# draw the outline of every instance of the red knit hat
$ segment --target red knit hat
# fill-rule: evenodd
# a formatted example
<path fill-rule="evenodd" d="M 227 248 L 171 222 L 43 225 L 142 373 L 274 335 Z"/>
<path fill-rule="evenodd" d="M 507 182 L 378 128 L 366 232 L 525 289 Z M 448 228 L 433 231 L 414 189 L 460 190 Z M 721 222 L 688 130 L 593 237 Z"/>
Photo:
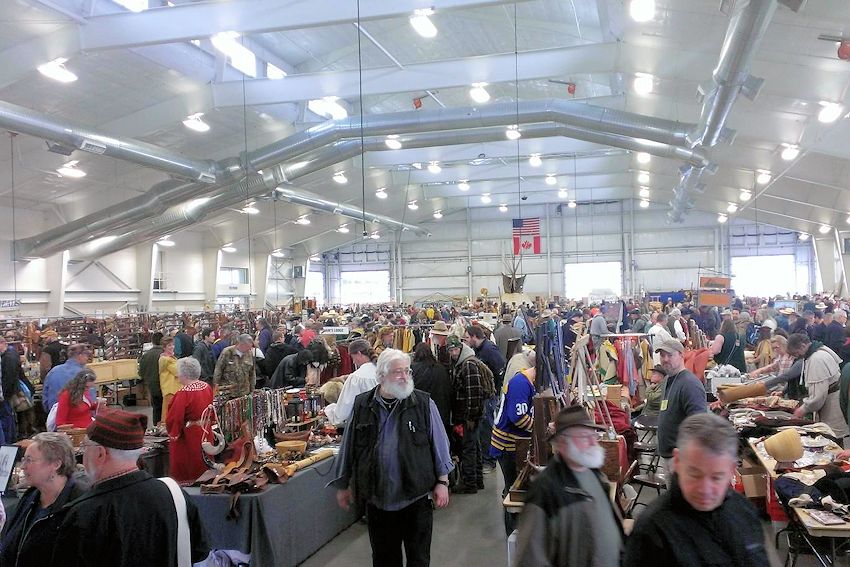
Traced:
<path fill-rule="evenodd" d="M 98 411 L 97 415 L 94 420 L 87 428 L 87 435 L 90 440 L 105 447 L 121 450 L 141 449 L 148 419 L 146 415 L 117 410 L 103 409 Z"/>

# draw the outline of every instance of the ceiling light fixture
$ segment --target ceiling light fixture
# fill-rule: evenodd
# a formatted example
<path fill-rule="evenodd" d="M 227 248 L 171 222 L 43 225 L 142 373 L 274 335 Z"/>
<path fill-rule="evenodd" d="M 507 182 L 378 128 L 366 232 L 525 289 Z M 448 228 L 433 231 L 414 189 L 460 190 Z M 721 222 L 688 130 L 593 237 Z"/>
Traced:
<path fill-rule="evenodd" d="M 642 208 L 648 208 L 650 203 L 649 202 L 649 201 L 645 199 L 641 199 L 643 200 L 640 200 L 639 205 Z"/>
<path fill-rule="evenodd" d="M 281 250 L 279 249 L 275 249 L 277 250 L 272 251 L 271 255 L 274 257 L 279 258 L 283 258 L 285 257 L 285 253 Z"/>
<path fill-rule="evenodd" d="M 542 163 L 541 154 L 537 153 L 534 153 L 530 155 L 529 160 L 529 165 L 533 167 L 538 167 L 542 165 Z"/>
<path fill-rule="evenodd" d="M 577 204 L 575 200 L 572 200 L 568 202 L 568 207 L 572 209 L 575 209 L 577 206 Z"/>
<path fill-rule="evenodd" d="M 252 215 L 259 214 L 260 210 L 252 203 L 244 207 L 242 210 L 243 213 Z"/>
<path fill-rule="evenodd" d="M 310 219 L 306 216 L 302 216 L 296 220 L 296 224 L 303 225 L 305 226 L 311 224 L 311 223 Z"/>
<path fill-rule="evenodd" d="M 158 245 L 166 247 L 172 247 L 176 245 L 176 243 L 175 242 L 171 240 L 169 235 L 165 235 L 159 240 L 157 242 Z"/>
<path fill-rule="evenodd" d="M 468 180 L 460 180 L 457 185 L 458 189 L 462 191 L 468 191 L 470 187 Z"/>
<path fill-rule="evenodd" d="M 76 81 L 78 79 L 77 75 L 67 69 L 64 65 L 68 60 L 60 57 L 49 62 L 38 66 L 37 69 L 41 74 L 51 79 L 64 83 L 68 83 Z"/>
<path fill-rule="evenodd" d="M 744 189 L 740 192 L 739 196 L 739 200 L 743 202 L 746 202 L 750 200 L 752 196 L 752 192 L 749 190 Z"/>
<path fill-rule="evenodd" d="M 502 203 L 499 207 L 498 210 L 503 213 L 509 212 L 508 211 L 508 207 L 506 204 Z"/>
<path fill-rule="evenodd" d="M 397 150 L 402 148 L 402 144 L 400 140 L 398 135 L 392 134 L 386 137 L 385 143 L 388 148 L 393 150 Z"/>
<path fill-rule="evenodd" d="M 77 178 L 81 178 L 86 176 L 86 172 L 78 168 L 77 165 L 80 162 L 77 160 L 73 160 L 66 163 L 61 167 L 56 170 L 58 174 L 62 177 Z"/>
<path fill-rule="evenodd" d="M 409 17 L 410 24 L 419 35 L 425 38 L 432 38 L 436 36 L 438 32 L 437 28 L 429 18 L 435 12 L 431 9 L 418 9 L 414 11 L 414 15 Z"/>
<path fill-rule="evenodd" d="M 185 127 L 196 132 L 203 133 L 208 132 L 210 128 L 209 124 L 205 123 L 201 118 L 205 113 L 196 113 L 191 115 L 190 115 L 184 120 L 182 122 Z"/>
<path fill-rule="evenodd" d="M 653 75 L 645 73 L 636 73 L 633 82 L 633 87 L 636 93 L 640 95 L 646 95 L 652 93 L 654 84 L 654 79 Z"/>
<path fill-rule="evenodd" d="M 799 240 L 802 241 L 807 241 L 810 237 L 811 236 L 807 233 L 800 233 L 798 237 Z"/>
<path fill-rule="evenodd" d="M 439 219 L 443 218 L 443 214 L 442 214 L 441 210 L 436 210 L 433 214 L 433 216 L 434 218 L 439 220 Z"/>
<path fill-rule="evenodd" d="M 725 214 L 723 213 L 719 213 L 717 218 L 717 222 L 722 223 L 720 224 L 727 222 L 728 218 L 729 217 Z"/>
<path fill-rule="evenodd" d="M 638 152 L 636 155 L 637 162 L 644 165 L 650 163 L 651 159 L 651 155 L 649 153 L 645 152 Z"/>
<path fill-rule="evenodd" d="M 648 188 L 646 187 L 641 187 L 639 191 L 639 196 L 642 198 L 647 198 L 650 196 L 650 192 Z"/>
<path fill-rule="evenodd" d="M 416 201 L 417 200 L 412 200 L 407 205 L 410 210 L 418 210 L 419 207 Z"/>
<path fill-rule="evenodd" d="M 507 139 L 514 141 L 520 139 L 522 135 L 519 130 L 517 125 L 511 125 L 507 127 L 505 135 Z"/>
<path fill-rule="evenodd" d="M 771 182 L 772 176 L 770 171 L 764 170 L 759 170 L 756 178 L 756 182 L 760 185 L 765 185 Z"/>
<path fill-rule="evenodd" d="M 479 104 L 483 104 L 488 102 L 491 98 L 489 93 L 485 87 L 489 84 L 485 82 L 477 82 L 472 84 L 472 87 L 469 91 L 469 95 L 473 101 Z"/>
<path fill-rule="evenodd" d="M 561 199 L 566 199 L 568 196 L 568 190 L 565 188 L 560 188 L 558 192 L 558 197 Z"/>
<path fill-rule="evenodd" d="M 551 186 L 556 185 L 558 181 L 556 176 L 553 174 L 547 174 L 545 178 L 545 184 Z"/>
<path fill-rule="evenodd" d="M 440 166 L 438 161 L 431 161 L 427 167 L 428 171 L 433 174 L 438 174 L 443 170 Z"/>
<path fill-rule="evenodd" d="M 726 209 L 728 213 L 733 213 L 737 212 L 738 209 L 738 205 L 734 203 L 729 203 Z"/>
<path fill-rule="evenodd" d="M 227 243 L 221 247 L 221 251 L 224 252 L 229 253 L 233 253 L 237 251 L 237 250 L 233 245 L 232 243 Z"/>
<path fill-rule="evenodd" d="M 337 232 L 345 234 L 349 233 L 349 229 L 346 224 L 345 224 L 338 226 Z"/>
<path fill-rule="evenodd" d="M 632 0 L 629 7 L 630 15 L 634 21 L 641 23 L 647 22 L 654 19 L 656 6 L 655 5 L 655 0 Z"/>
<path fill-rule="evenodd" d="M 821 225 L 818 230 L 820 234 L 826 234 L 830 232 L 831 228 L 830 226 L 826 225 Z"/>
<path fill-rule="evenodd" d="M 648 172 L 644 171 L 640 171 L 637 179 L 639 184 L 645 185 L 650 183 L 650 176 Z"/>
<path fill-rule="evenodd" d="M 376 192 L 376 197 L 380 199 L 385 199 L 389 196 L 386 192 L 385 188 L 379 188 Z"/>
<path fill-rule="evenodd" d="M 377 232 L 373 232 L 370 236 L 371 239 L 375 240 L 380 239 L 380 234 L 376 231 Z"/>
<path fill-rule="evenodd" d="M 781 158 L 786 161 L 791 161 L 797 158 L 800 152 L 799 146 L 788 144 L 781 144 L 784 148 L 781 153 Z"/>
<path fill-rule="evenodd" d="M 348 180 L 344 172 L 345 171 L 339 171 L 335 173 L 334 172 L 333 178 L 332 176 L 333 181 L 339 184 L 346 184 Z"/>
<path fill-rule="evenodd" d="M 481 202 L 485 204 L 489 204 L 493 201 L 489 193 L 485 193 L 481 195 Z"/>
<path fill-rule="evenodd" d="M 837 120 L 841 115 L 843 111 L 843 106 L 839 104 L 825 101 L 821 101 L 820 103 L 822 107 L 818 114 L 818 121 L 822 123 L 831 123 Z"/>

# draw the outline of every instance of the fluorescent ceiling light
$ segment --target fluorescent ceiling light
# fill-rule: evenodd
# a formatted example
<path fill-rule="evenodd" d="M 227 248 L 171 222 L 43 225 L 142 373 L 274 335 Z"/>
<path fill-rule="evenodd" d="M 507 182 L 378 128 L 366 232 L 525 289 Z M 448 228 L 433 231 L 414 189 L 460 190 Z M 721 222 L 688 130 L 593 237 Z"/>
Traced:
<path fill-rule="evenodd" d="M 158 241 L 157 242 L 158 245 L 166 247 L 172 247 L 176 245 L 177 244 L 173 241 L 169 239 L 171 238 L 167 235 L 165 235 Z"/>
<path fill-rule="evenodd" d="M 831 231 L 831 227 L 827 225 L 821 225 L 818 230 L 822 234 L 826 234 Z"/>
<path fill-rule="evenodd" d="M 645 185 L 650 183 L 650 176 L 648 172 L 642 171 L 638 173 L 638 183 Z"/>
<path fill-rule="evenodd" d="M 371 239 L 375 240 L 380 239 L 380 234 L 377 232 L 373 232 L 370 236 Z"/>
<path fill-rule="evenodd" d="M 412 200 L 407 205 L 410 210 L 418 210 L 418 208 L 419 208 L 417 203 L 416 200 Z"/>
<path fill-rule="evenodd" d="M 385 190 L 385 188 L 379 188 L 376 192 L 376 197 L 380 199 L 385 199 L 389 196 L 388 195 Z"/>
<path fill-rule="evenodd" d="M 648 164 L 651 160 L 651 156 L 649 153 L 645 152 L 638 152 L 636 155 L 637 160 L 639 164 Z"/>
<path fill-rule="evenodd" d="M 729 217 L 725 214 L 721 213 L 719 215 L 718 213 L 717 221 L 722 224 L 723 223 L 727 222 L 728 218 Z"/>
<path fill-rule="evenodd" d="M 800 152 L 799 146 L 793 145 L 783 144 L 784 148 L 781 153 L 781 158 L 786 161 L 791 161 L 797 158 Z"/>
<path fill-rule="evenodd" d="M 149 6 L 149 0 L 112 0 L 117 4 L 122 6 L 133 12 L 140 12 L 146 10 Z"/>
<path fill-rule="evenodd" d="M 388 148 L 393 150 L 397 150 L 402 148 L 402 144 L 399 139 L 399 136 L 393 134 L 386 137 L 385 143 Z"/>
<path fill-rule="evenodd" d="M 648 188 L 646 187 L 641 187 L 640 191 L 639 192 L 639 196 L 642 198 L 647 198 L 650 196 L 650 192 Z"/>
<path fill-rule="evenodd" d="M 473 100 L 475 102 L 481 104 L 487 103 L 491 98 L 489 93 L 485 87 L 489 84 L 485 82 L 480 82 L 478 83 L 473 83 L 472 87 L 469 91 L 469 95 Z"/>
<path fill-rule="evenodd" d="M 333 178 L 332 176 L 333 181 L 339 184 L 346 184 L 348 180 L 346 176 L 345 175 L 344 171 L 339 171 L 335 173 L 334 172 Z"/>
<path fill-rule="evenodd" d="M 824 101 L 820 103 L 822 107 L 818 115 L 819 122 L 824 123 L 831 123 L 837 120 L 841 115 L 843 111 L 843 106 L 839 104 Z"/>
<path fill-rule="evenodd" d="M 314 113 L 325 118 L 332 119 L 343 119 L 348 116 L 348 112 L 343 106 L 338 103 L 339 97 L 333 96 L 329 96 L 321 99 L 310 100 L 307 105 L 309 110 Z"/>
<path fill-rule="evenodd" d="M 760 170 L 757 175 L 756 182 L 761 185 L 766 185 L 771 181 L 772 177 L 771 172 L 764 170 Z"/>
<path fill-rule="evenodd" d="M 729 203 L 726 209 L 728 213 L 733 213 L 737 212 L 738 209 L 738 205 L 734 203 Z"/>
<path fill-rule="evenodd" d="M 237 249 L 230 243 L 229 243 L 222 246 L 221 251 L 228 253 L 233 253 L 237 251 Z"/>
<path fill-rule="evenodd" d="M 556 185 L 558 181 L 556 176 L 553 174 L 547 174 L 545 178 L 545 184 L 551 186 Z"/>
<path fill-rule="evenodd" d="M 562 199 L 566 199 L 568 196 L 568 190 L 565 188 L 560 188 L 558 192 L 558 197 Z"/>
<path fill-rule="evenodd" d="M 342 224 L 344 225 L 340 225 L 338 229 L 337 228 L 337 232 L 345 234 L 349 233 L 349 229 L 346 224 Z"/>
<path fill-rule="evenodd" d="M 428 171 L 433 174 L 439 174 L 442 170 L 442 169 L 437 161 L 431 161 L 427 167 Z"/>
<path fill-rule="evenodd" d="M 242 211 L 243 213 L 252 215 L 259 214 L 260 210 L 253 205 L 255 204 L 252 203 L 243 208 Z"/>
<path fill-rule="evenodd" d="M 276 66 L 271 63 L 266 63 L 266 75 L 268 79 L 277 80 L 282 79 L 288 75 L 285 71 Z"/>
<path fill-rule="evenodd" d="M 210 130 L 210 126 L 201 119 L 204 113 L 197 113 L 189 116 L 184 120 L 182 122 L 185 127 L 196 132 L 202 133 L 206 132 Z"/>
<path fill-rule="evenodd" d="M 576 208 L 577 206 L 577 204 L 575 200 L 572 200 L 568 202 L 568 207 L 572 209 Z"/>
<path fill-rule="evenodd" d="M 510 125 L 506 130 L 505 134 L 507 139 L 512 140 L 517 140 L 521 137 L 521 133 L 519 130 L 517 125 Z"/>
<path fill-rule="evenodd" d="M 639 205 L 641 208 L 648 208 L 649 206 L 649 201 L 645 199 L 641 199 L 643 200 L 640 200 Z"/>
<path fill-rule="evenodd" d="M 506 204 L 500 204 L 499 208 L 498 210 L 503 213 L 508 212 L 508 208 Z"/>
<path fill-rule="evenodd" d="M 530 155 L 529 160 L 529 165 L 533 167 L 537 167 L 541 166 L 543 162 L 542 163 L 541 155 L 538 153 L 534 153 Z"/>
<path fill-rule="evenodd" d="M 443 214 L 442 214 L 441 210 L 436 210 L 433 214 L 433 216 L 434 218 L 439 220 L 439 219 L 443 218 Z"/>
<path fill-rule="evenodd" d="M 295 220 L 296 224 L 303 225 L 305 226 L 310 224 L 311 222 L 309 218 L 305 216 L 303 216 Z"/>
<path fill-rule="evenodd" d="M 751 191 L 747 190 L 742 190 L 739 196 L 739 200 L 743 202 L 749 201 L 751 199 L 752 195 Z"/>
<path fill-rule="evenodd" d="M 636 73 L 633 83 L 633 87 L 636 93 L 640 95 L 646 95 L 652 93 L 653 89 L 654 78 L 651 74 L 641 73 Z"/>
<path fill-rule="evenodd" d="M 49 62 L 38 66 L 37 69 L 42 75 L 62 83 L 68 83 L 76 81 L 79 78 L 74 73 L 66 69 L 64 64 L 68 59 L 60 57 Z"/>
<path fill-rule="evenodd" d="M 216 49 L 227 56 L 232 66 L 239 71 L 248 76 L 252 77 L 256 77 L 256 56 L 252 51 L 242 45 L 238 40 L 240 33 L 233 31 L 219 32 L 211 37 L 211 43 Z"/>
<path fill-rule="evenodd" d="M 798 237 L 800 241 L 806 241 L 809 239 L 810 235 L 807 233 L 800 233 Z"/>
<path fill-rule="evenodd" d="M 489 193 L 483 193 L 481 197 L 481 202 L 485 204 L 488 204 L 492 202 L 492 201 L 491 197 Z"/>
<path fill-rule="evenodd" d="M 86 172 L 78 168 L 77 169 L 78 160 L 73 160 L 66 163 L 61 167 L 56 170 L 59 175 L 63 177 L 76 178 L 81 178 L 86 176 Z"/>
<path fill-rule="evenodd" d="M 655 0 L 631 0 L 629 8 L 630 15 L 635 22 L 643 23 L 652 20 L 655 16 Z"/>
<path fill-rule="evenodd" d="M 437 28 L 429 18 L 434 12 L 430 9 L 418 9 L 414 11 L 414 15 L 409 18 L 410 24 L 419 35 L 425 38 L 432 38 L 436 36 L 438 32 Z"/>
<path fill-rule="evenodd" d="M 457 186 L 459 190 L 464 191 L 468 191 L 470 187 L 470 186 L 467 180 L 462 180 L 458 182 Z"/>

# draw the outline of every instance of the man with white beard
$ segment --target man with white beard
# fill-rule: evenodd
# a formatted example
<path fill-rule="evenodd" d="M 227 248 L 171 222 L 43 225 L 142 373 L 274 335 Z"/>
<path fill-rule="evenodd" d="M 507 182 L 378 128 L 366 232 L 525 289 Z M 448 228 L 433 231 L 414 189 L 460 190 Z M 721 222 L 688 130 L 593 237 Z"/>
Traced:
<path fill-rule="evenodd" d="M 337 489 L 338 505 L 347 510 L 353 502 L 366 512 L 374 567 L 399 567 L 403 566 L 402 547 L 409 567 L 429 566 L 433 516 L 433 507 L 442 508 L 449 504 L 448 475 L 453 468 L 447 436 L 438 409 L 427 393 L 414 389 L 409 356 L 398 349 L 387 348 L 379 356 L 376 365 L 377 387 L 355 397 L 353 412 L 346 428 L 336 463 L 336 479 L 329 484 Z"/>
<path fill-rule="evenodd" d="M 608 496 L 608 481 L 598 469 L 604 464 L 604 451 L 598 442 L 600 431 L 604 428 L 593 423 L 582 406 L 577 405 L 562 409 L 554 422 L 555 430 L 550 439 L 554 454 L 544 470 L 532 482 L 522 513 L 517 540 L 517 559 L 513 567 L 548 566 L 559 567 L 618 567 L 620 563 L 623 541 L 622 523 Z"/>

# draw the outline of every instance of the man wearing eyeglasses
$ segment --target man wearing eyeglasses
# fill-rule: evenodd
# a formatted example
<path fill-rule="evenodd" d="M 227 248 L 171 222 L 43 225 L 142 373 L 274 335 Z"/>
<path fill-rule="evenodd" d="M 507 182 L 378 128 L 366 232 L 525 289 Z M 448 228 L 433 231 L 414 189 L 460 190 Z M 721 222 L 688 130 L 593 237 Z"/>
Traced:
<path fill-rule="evenodd" d="M 547 566 L 592 567 L 619 567 L 624 540 L 622 523 L 608 496 L 608 481 L 599 470 L 605 459 L 604 451 L 598 442 L 600 433 L 604 428 L 593 423 L 584 407 L 577 405 L 561 409 L 555 421 L 555 429 L 550 438 L 554 456 L 532 483 L 521 515 L 518 534 L 515 567 Z"/>
<path fill-rule="evenodd" d="M 434 507 L 442 508 L 449 504 L 448 475 L 453 468 L 446 434 L 439 411 L 427 393 L 414 389 L 409 356 L 398 349 L 387 348 L 378 357 L 375 370 L 378 386 L 356 397 L 351 417 L 346 428 L 336 463 L 336 479 L 329 484 L 337 489 L 338 504 L 346 510 L 355 502 L 360 510 L 365 506 L 374 567 L 402 567 L 402 547 L 409 567 L 424 567 L 429 566 Z"/>

